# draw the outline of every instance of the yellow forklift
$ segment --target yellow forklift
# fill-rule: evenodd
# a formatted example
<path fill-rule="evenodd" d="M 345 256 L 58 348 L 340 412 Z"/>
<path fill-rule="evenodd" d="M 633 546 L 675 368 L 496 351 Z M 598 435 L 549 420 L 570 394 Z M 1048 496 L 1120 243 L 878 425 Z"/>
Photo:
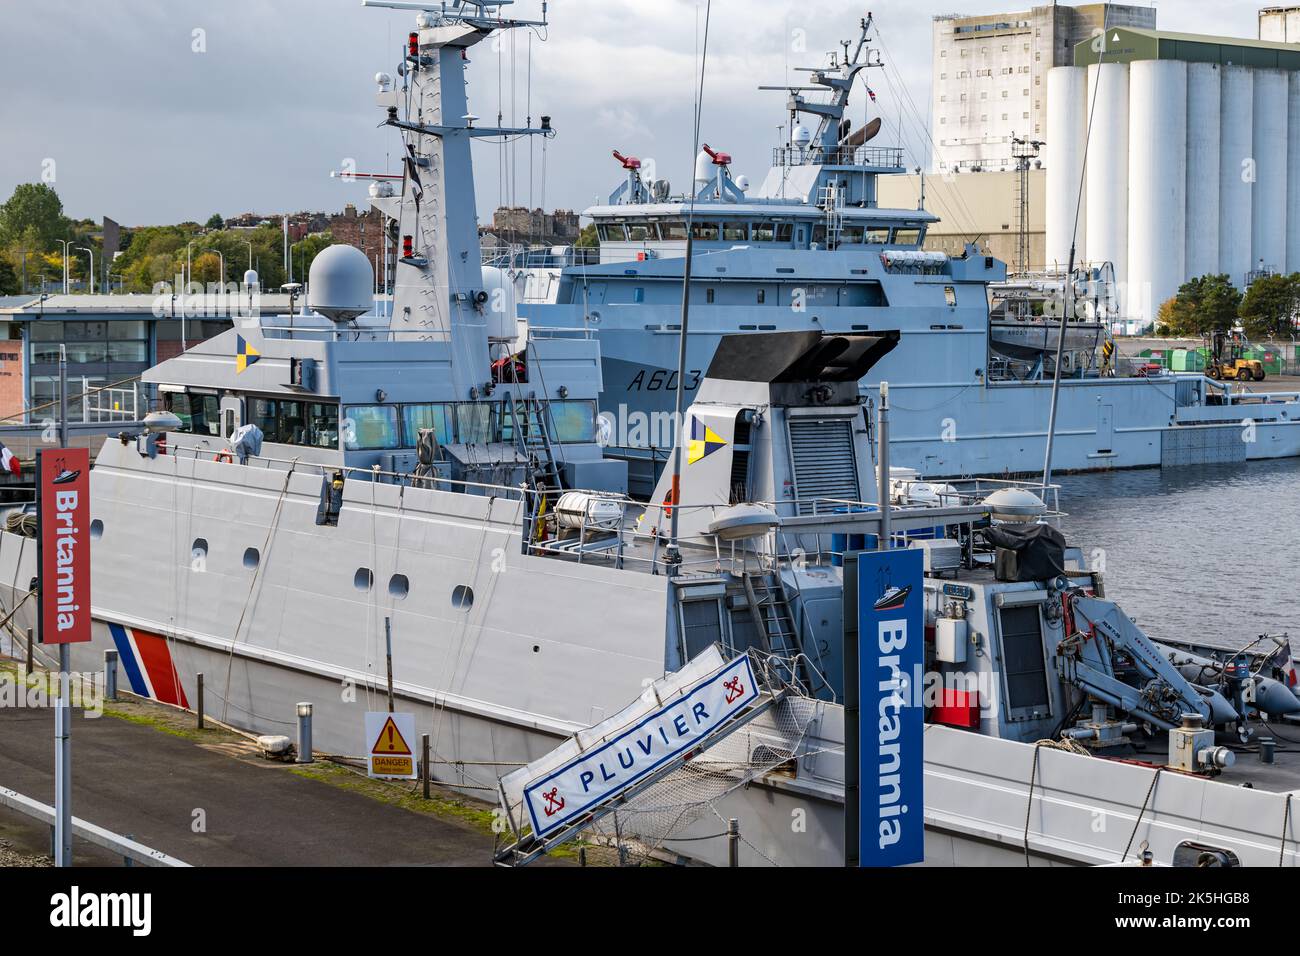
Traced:
<path fill-rule="evenodd" d="M 1218 330 L 1205 336 L 1205 347 L 1207 355 L 1206 374 L 1214 380 L 1263 381 L 1265 377 L 1265 371 L 1261 362 L 1256 359 L 1245 359 L 1244 354 L 1247 343 L 1241 332 Z"/>

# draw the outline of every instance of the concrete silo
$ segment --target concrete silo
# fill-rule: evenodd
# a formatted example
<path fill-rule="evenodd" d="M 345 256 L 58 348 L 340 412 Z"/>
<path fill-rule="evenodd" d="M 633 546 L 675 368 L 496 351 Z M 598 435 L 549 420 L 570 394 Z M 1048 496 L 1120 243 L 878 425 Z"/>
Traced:
<path fill-rule="evenodd" d="M 1050 69 L 1047 78 L 1047 127 L 1044 160 L 1046 168 L 1046 204 L 1045 209 L 1046 263 L 1049 268 L 1065 269 L 1069 261 L 1072 241 L 1076 247 L 1076 263 L 1088 262 L 1085 245 L 1086 207 L 1080 200 L 1079 192 L 1083 188 L 1084 154 L 1087 126 L 1087 73 L 1084 67 L 1063 66 Z"/>
<path fill-rule="evenodd" d="M 1288 101 L 1289 83 L 1287 73 L 1276 69 L 1256 69 L 1254 77 L 1253 150 L 1256 171 L 1252 207 L 1252 268 L 1262 267 L 1275 271 L 1285 268 L 1287 233 Z"/>
<path fill-rule="evenodd" d="M 1112 262 L 1121 291 L 1121 309 L 1128 262 L 1127 230 L 1128 226 L 1128 66 L 1122 63 L 1104 62 L 1088 66 L 1088 111 L 1092 113 L 1090 139 L 1087 149 L 1086 234 L 1085 242 L 1088 259 L 1091 263 Z"/>
<path fill-rule="evenodd" d="M 1129 317 L 1141 324 L 1154 321 L 1160 304 L 1175 294 L 1185 275 L 1188 128 L 1187 124 L 1188 64 L 1174 60 L 1140 60 L 1129 66 L 1129 163 L 1127 304 Z"/>
<path fill-rule="evenodd" d="M 1287 239 L 1285 270 L 1288 274 L 1300 271 L 1300 73 L 1290 72 L 1289 77 L 1287 147 L 1287 220 L 1286 225 Z"/>
<path fill-rule="evenodd" d="M 1234 284 L 1241 285 L 1252 266 L 1251 256 L 1254 171 L 1253 159 L 1254 71 L 1247 67 L 1228 65 L 1222 69 L 1219 222 L 1219 271 L 1228 274 Z"/>
<path fill-rule="evenodd" d="M 1220 203 L 1221 79 L 1222 69 L 1217 63 L 1196 63 L 1187 64 L 1187 120 L 1185 278 L 1217 273 L 1219 267 Z"/>

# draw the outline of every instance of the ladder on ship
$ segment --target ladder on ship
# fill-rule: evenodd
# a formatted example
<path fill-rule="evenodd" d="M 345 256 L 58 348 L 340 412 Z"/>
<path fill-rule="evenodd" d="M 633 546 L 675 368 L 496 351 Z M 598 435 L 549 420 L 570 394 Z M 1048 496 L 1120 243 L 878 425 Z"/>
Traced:
<path fill-rule="evenodd" d="M 838 248 L 843 226 L 844 193 L 835 182 L 819 187 L 819 199 L 818 203 L 825 212 L 826 248 L 832 250 Z"/>
<path fill-rule="evenodd" d="M 795 673 L 785 673 L 781 675 L 785 680 L 801 680 L 806 688 L 811 686 L 809 670 L 803 651 L 802 638 L 780 571 L 761 572 L 745 572 L 742 578 L 749 610 L 763 650 L 777 658 L 793 662 Z"/>
<path fill-rule="evenodd" d="M 527 534 L 523 545 L 526 551 L 535 538 L 536 526 L 542 516 L 548 492 L 558 494 L 563 487 L 554 451 L 549 406 L 531 393 L 526 397 L 517 398 L 509 392 L 506 398 L 506 408 L 511 426 L 511 434 L 517 449 L 528 462 L 531 473 L 529 482 L 534 491 L 527 504 Z"/>

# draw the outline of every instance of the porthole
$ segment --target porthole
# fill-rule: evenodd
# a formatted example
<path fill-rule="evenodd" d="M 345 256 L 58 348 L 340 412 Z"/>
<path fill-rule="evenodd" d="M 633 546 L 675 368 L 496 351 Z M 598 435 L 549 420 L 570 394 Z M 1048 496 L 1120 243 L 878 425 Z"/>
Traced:
<path fill-rule="evenodd" d="M 358 591 L 366 592 L 371 589 L 373 582 L 373 573 L 370 569 L 364 568 L 358 568 L 354 576 L 354 586 Z"/>
<path fill-rule="evenodd" d="M 409 592 L 409 580 L 405 575 L 399 574 L 394 574 L 390 579 L 388 590 L 390 595 L 399 599 L 405 599 Z"/>
<path fill-rule="evenodd" d="M 95 519 L 91 521 L 90 529 L 91 539 L 98 539 L 102 537 L 103 531 L 103 522 L 99 519 Z"/>
<path fill-rule="evenodd" d="M 260 555 L 258 549 L 250 547 L 245 550 L 243 557 L 243 564 L 246 569 L 253 570 L 257 568 L 260 561 Z"/>
<path fill-rule="evenodd" d="M 463 610 L 467 610 L 472 607 L 474 599 L 474 594 L 472 588 L 464 585 L 459 585 L 454 588 L 452 595 L 452 603 L 455 608 Z"/>

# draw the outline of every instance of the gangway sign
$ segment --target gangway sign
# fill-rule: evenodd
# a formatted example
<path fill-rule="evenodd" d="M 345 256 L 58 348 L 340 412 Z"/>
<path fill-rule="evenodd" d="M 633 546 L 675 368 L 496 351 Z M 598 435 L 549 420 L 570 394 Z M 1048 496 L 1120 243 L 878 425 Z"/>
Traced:
<path fill-rule="evenodd" d="M 380 778 L 414 779 L 418 776 L 416 759 L 411 745 L 415 738 L 415 719 L 413 713 L 366 712 L 365 725 L 369 776 Z"/>

